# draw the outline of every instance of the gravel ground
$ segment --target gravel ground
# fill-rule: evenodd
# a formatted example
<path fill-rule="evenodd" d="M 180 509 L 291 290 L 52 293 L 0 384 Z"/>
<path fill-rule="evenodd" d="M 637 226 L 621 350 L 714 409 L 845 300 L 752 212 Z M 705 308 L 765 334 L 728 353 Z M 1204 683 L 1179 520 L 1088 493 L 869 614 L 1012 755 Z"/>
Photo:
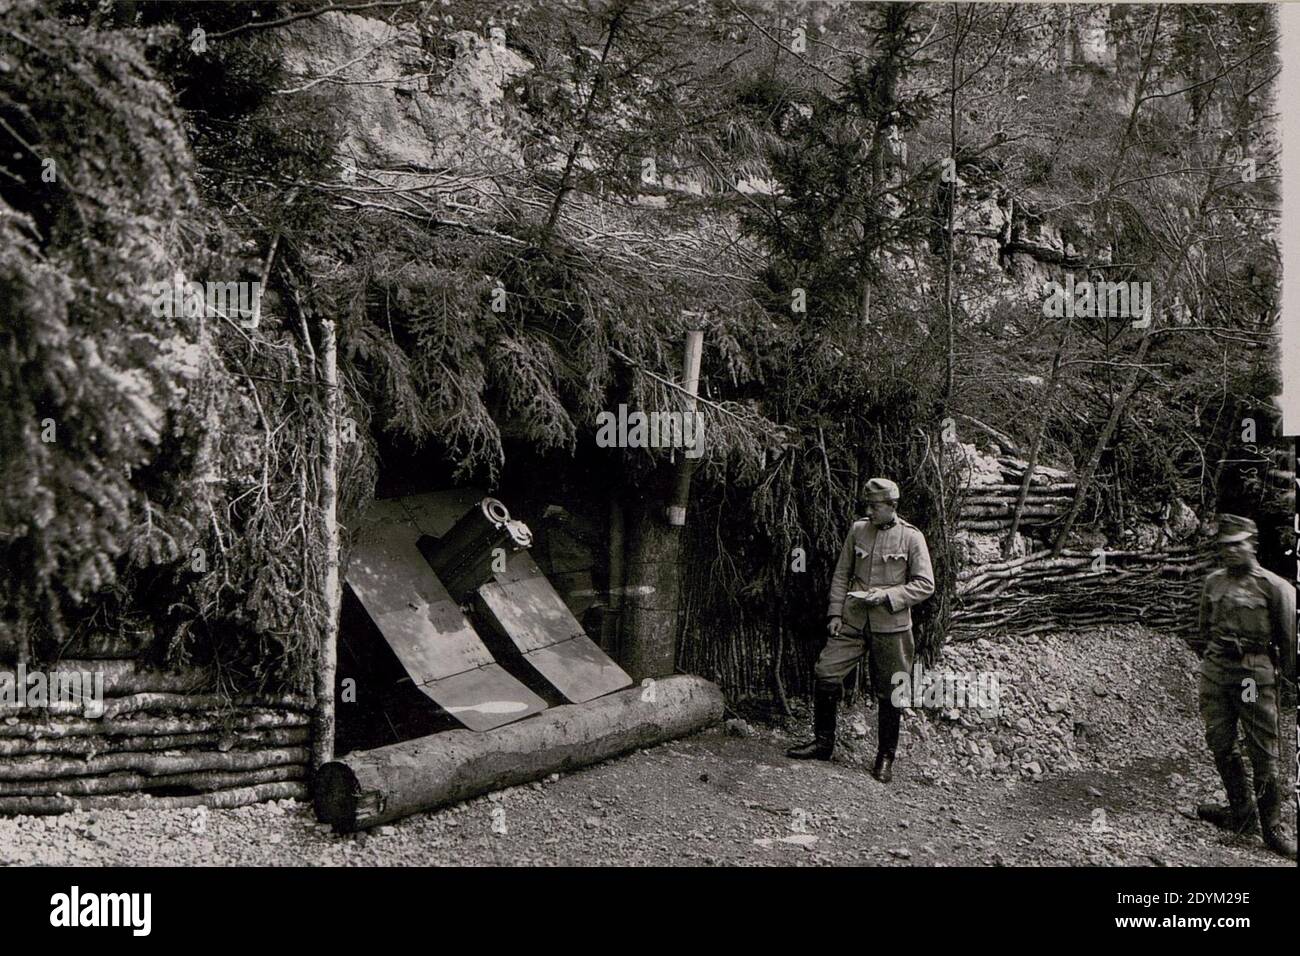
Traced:
<path fill-rule="evenodd" d="M 316 822 L 309 806 L 291 800 L 231 810 L 106 811 L 0 820 L 0 863 L 78 865 L 990 865 L 1292 865 L 1251 839 L 1229 837 L 1190 817 L 1195 802 L 1212 796 L 1218 784 L 1195 713 L 1194 660 L 1180 643 L 1133 627 L 949 648 L 942 668 L 997 670 L 1001 679 L 1000 715 L 982 720 L 968 710 L 908 715 L 894 783 L 882 786 L 866 773 L 875 748 L 875 713 L 859 703 L 841 713 L 841 745 L 834 763 L 790 761 L 782 753 L 807 725 L 805 715 L 776 726 L 741 720 L 588 769 L 488 795 L 439 812 L 420 814 L 364 834 L 338 836 Z M 1295 711 L 1283 716 L 1283 778 L 1293 767 Z"/>

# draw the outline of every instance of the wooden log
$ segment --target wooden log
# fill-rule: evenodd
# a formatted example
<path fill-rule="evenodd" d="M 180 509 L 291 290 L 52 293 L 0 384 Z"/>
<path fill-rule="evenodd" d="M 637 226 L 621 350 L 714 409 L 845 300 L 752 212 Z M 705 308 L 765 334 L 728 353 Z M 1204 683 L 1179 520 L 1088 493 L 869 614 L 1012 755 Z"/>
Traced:
<path fill-rule="evenodd" d="M 306 712 L 311 711 L 311 702 L 300 696 L 288 695 L 271 698 L 252 695 L 245 695 L 227 698 L 217 695 L 191 695 L 156 693 L 149 693 L 105 700 L 104 719 L 112 719 L 120 715 L 139 712 L 170 712 L 221 708 L 225 706 L 240 707 L 269 707 Z"/>
<path fill-rule="evenodd" d="M 320 492 L 325 556 L 323 591 L 325 617 L 314 680 L 315 703 L 312 766 L 316 767 L 333 758 L 335 735 L 335 692 L 339 619 L 341 603 L 341 588 L 339 562 L 340 540 L 337 519 L 338 489 L 338 411 L 340 406 L 337 375 L 337 344 L 334 321 L 322 317 L 320 324 L 322 345 L 323 389 L 326 414 L 325 452 Z"/>
<path fill-rule="evenodd" d="M 994 496 L 986 495 L 968 496 L 961 499 L 962 508 L 973 506 L 994 507 L 1014 511 L 1016 496 L 1008 494 L 1004 496 Z M 1068 506 L 1072 499 L 1067 496 L 1029 495 L 1025 505 L 1044 507 L 1063 507 Z"/>
<path fill-rule="evenodd" d="M 292 727 L 226 733 L 214 732 L 115 737 L 100 735 L 90 735 L 31 739 L 11 737 L 0 738 L 0 758 L 40 754 L 53 754 L 65 756 L 89 755 L 116 752 L 155 751 L 183 749 L 213 749 L 221 751 L 303 745 L 310 740 L 307 727 Z"/>
<path fill-rule="evenodd" d="M 310 758 L 309 752 L 301 746 L 255 750 L 206 751 L 194 750 L 177 754 L 150 752 L 118 752 L 78 757 L 51 755 L 16 756 L 0 760 L 0 781 L 45 780 L 67 777 L 93 776 L 128 771 L 154 776 L 163 776 L 212 770 L 233 771 L 306 763 Z"/>
<path fill-rule="evenodd" d="M 678 675 L 655 680 L 653 684 L 614 693 L 580 705 L 560 705 L 522 721 L 482 733 L 453 730 L 368 751 L 354 752 L 321 767 L 313 784 L 317 816 L 343 833 L 370 827 L 487 792 L 534 780 L 553 772 L 566 771 L 692 733 L 722 719 L 724 698 L 716 685 L 695 676 Z"/>
<path fill-rule="evenodd" d="M 967 485 L 967 494 L 978 494 L 1003 493 L 1018 494 L 1020 488 L 1019 484 L 1003 483 L 995 483 L 991 484 Z M 1029 494 L 1031 498 L 1036 494 L 1049 493 L 1055 495 L 1073 496 L 1077 487 L 1074 483 L 1060 483 L 1056 484 L 1031 484 Z"/>
<path fill-rule="evenodd" d="M 981 531 L 988 532 L 1009 530 L 1013 521 L 1009 517 L 1005 519 L 987 519 L 983 520 L 961 519 L 958 524 L 958 530 Z M 1047 523 L 1047 519 L 1036 517 L 1026 517 L 1022 522 L 1022 527 L 1030 527 Z"/>
<path fill-rule="evenodd" d="M 1018 496 L 1008 493 L 995 495 L 981 494 L 969 494 L 962 497 L 959 503 L 963 506 L 983 506 L 1006 507 L 1013 510 Z M 1029 495 L 1026 500 L 1026 506 L 1068 506 L 1074 499 L 1064 495 Z"/>
<path fill-rule="evenodd" d="M 0 722 L 0 739 L 19 737 L 31 739 L 91 736 L 170 735 L 198 733 L 222 733 L 260 729 L 302 727 L 307 726 L 307 717 L 300 712 L 249 709 L 242 711 L 203 711 L 176 716 L 125 716 L 108 721 L 82 718 L 45 719 L 35 718 L 24 720 L 14 717 L 12 723 Z"/>
<path fill-rule="evenodd" d="M 1162 547 L 1159 552 L 1130 550 L 1107 550 L 1107 555 L 1126 556 L 1140 556 L 1158 553 L 1170 555 L 1178 555 L 1190 553 L 1202 553 L 1209 557 L 1211 552 L 1204 543 L 1194 543 L 1186 545 L 1170 545 Z M 1060 550 L 1060 555 L 1071 556 L 1092 556 L 1092 552 L 1079 549 L 1067 549 Z"/>
<path fill-rule="evenodd" d="M 139 693 L 122 697 L 104 698 L 102 719 L 111 720 L 121 715 L 142 712 L 178 712 L 247 707 L 262 708 L 270 707 L 303 711 L 307 711 L 311 705 L 298 695 L 272 698 L 248 695 L 229 698 L 213 694 Z M 78 717 L 87 715 L 85 702 L 60 702 L 36 707 L 8 704 L 0 705 L 0 718 L 11 716 L 37 718 L 48 716 L 65 717 Z"/>
<path fill-rule="evenodd" d="M 20 781 L 0 780 L 0 796 L 49 796 L 61 794 L 74 796 L 142 792 L 154 789 L 187 788 L 202 791 L 216 790 L 303 779 L 307 770 L 302 763 L 243 771 L 205 771 L 155 776 L 131 772 L 121 772 L 98 777 L 78 777 Z"/>
<path fill-rule="evenodd" d="M 307 790 L 305 783 L 293 781 L 265 783 L 219 790 L 187 796 L 155 796 L 145 795 L 119 796 L 34 796 L 0 797 L 0 815 L 51 815 L 84 810 L 149 810 L 190 808 L 204 806 L 213 809 L 229 809 L 267 801 L 285 799 L 306 800 Z"/>
<path fill-rule="evenodd" d="M 685 394 L 683 412 L 691 416 L 696 412 L 703 344 L 703 331 L 699 329 L 688 329 L 686 333 L 682 378 Z M 691 481 L 695 472 L 698 459 L 688 457 L 684 454 L 676 464 L 672 487 L 665 513 L 669 525 L 675 527 L 685 526 Z"/>
<path fill-rule="evenodd" d="M 1011 511 L 999 512 L 989 512 L 979 513 L 964 509 L 958 515 L 958 528 L 967 528 L 972 525 L 983 524 L 1009 529 L 1013 522 L 1013 515 Z M 1047 509 L 1027 509 L 1022 518 L 1023 523 L 1036 523 L 1040 524 L 1055 520 L 1061 516 L 1058 511 Z"/>
<path fill-rule="evenodd" d="M 965 580 L 986 572 L 1005 570 L 1041 559 L 1051 553 L 1047 550 L 1041 550 L 1017 558 L 995 563 L 972 565 L 962 569 L 958 574 L 958 581 Z"/>
<path fill-rule="evenodd" d="M 984 588 L 991 582 L 1013 578 L 1026 582 L 1050 576 L 1063 569 L 1090 569 L 1098 555 L 1084 555 L 1056 559 L 1042 558 L 1013 567 L 998 569 L 993 566 L 981 566 L 959 575 L 957 590 L 959 594 L 972 594 Z M 1159 555 L 1153 555 L 1137 560 L 1129 558 L 1118 558 L 1111 560 L 1114 555 L 1106 553 L 1105 572 L 1119 576 L 1137 574 L 1186 576 L 1200 573 L 1208 567 L 1205 563 L 1193 558 L 1184 559 Z"/>
<path fill-rule="evenodd" d="M 211 675 L 194 668 L 162 668 L 152 667 L 135 660 L 121 660 L 73 659 L 65 658 L 49 666 L 48 672 L 56 675 L 60 673 L 103 674 L 103 692 L 105 696 L 123 696 L 142 693 L 189 693 L 210 686 L 213 680 Z"/>
<path fill-rule="evenodd" d="M 974 505 L 962 505 L 958 516 L 963 520 L 969 518 L 978 520 L 992 518 L 1012 517 L 1014 510 L 1014 503 L 1008 503 L 1004 506 Z M 1054 518 L 1061 516 L 1061 510 L 1050 507 L 1027 507 L 1022 510 L 1022 517 L 1035 517 Z"/>

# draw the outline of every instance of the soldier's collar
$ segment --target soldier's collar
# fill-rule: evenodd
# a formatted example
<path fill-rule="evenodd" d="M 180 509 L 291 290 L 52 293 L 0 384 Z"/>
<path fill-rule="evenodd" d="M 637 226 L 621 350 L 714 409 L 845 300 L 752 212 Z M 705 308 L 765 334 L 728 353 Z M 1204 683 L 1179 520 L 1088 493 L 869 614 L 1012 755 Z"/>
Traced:
<path fill-rule="evenodd" d="M 1243 578 L 1253 576 L 1262 576 L 1264 572 L 1263 566 L 1259 563 L 1257 557 L 1253 556 L 1250 564 L 1237 569 L 1226 567 L 1224 569 L 1227 576 L 1237 578 Z"/>

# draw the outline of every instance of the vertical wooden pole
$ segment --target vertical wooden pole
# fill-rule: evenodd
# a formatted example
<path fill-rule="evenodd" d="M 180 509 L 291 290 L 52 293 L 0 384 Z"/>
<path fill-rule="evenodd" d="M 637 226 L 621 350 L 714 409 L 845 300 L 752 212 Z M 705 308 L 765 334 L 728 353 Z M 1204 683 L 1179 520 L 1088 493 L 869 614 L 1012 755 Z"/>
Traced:
<path fill-rule="evenodd" d="M 684 413 L 692 417 L 696 412 L 702 354 L 703 332 L 697 329 L 687 331 L 683 368 L 683 386 L 690 396 L 684 403 Z M 690 482 L 698 459 L 688 459 L 684 453 L 678 465 L 673 488 L 673 493 L 666 510 L 668 525 L 675 527 L 685 526 Z M 702 443 L 703 436 L 697 436 Z M 693 428 L 692 435 L 697 434 Z"/>
<path fill-rule="evenodd" d="M 624 568 L 626 581 L 617 660 L 635 681 L 673 674 L 676 662 L 676 639 L 680 621 L 683 534 L 679 527 L 684 524 L 691 476 L 697 459 L 686 459 L 684 453 L 677 469 L 660 468 L 649 487 L 628 503 L 626 535 L 627 545 Z M 697 396 L 703 332 L 695 330 L 688 332 L 683 373 L 684 388 Z M 690 401 L 689 413 L 694 411 L 694 401 Z"/>
<path fill-rule="evenodd" d="M 338 403 L 337 351 L 334 322 L 323 319 L 321 326 L 323 381 L 325 392 L 326 420 L 321 501 L 326 552 L 325 561 L 324 599 L 326 618 L 323 629 L 315 685 L 315 722 L 313 738 L 313 769 L 333 759 L 335 728 L 335 696 L 338 628 L 341 596 L 339 576 L 339 538 L 337 520 L 338 476 Z"/>
<path fill-rule="evenodd" d="M 601 646 L 616 657 L 621 653 L 620 642 L 624 591 L 626 583 L 624 565 L 626 543 L 624 531 L 624 513 L 622 503 L 616 493 L 610 496 L 609 503 L 608 548 L 608 590 L 606 610 L 602 625 Z"/>

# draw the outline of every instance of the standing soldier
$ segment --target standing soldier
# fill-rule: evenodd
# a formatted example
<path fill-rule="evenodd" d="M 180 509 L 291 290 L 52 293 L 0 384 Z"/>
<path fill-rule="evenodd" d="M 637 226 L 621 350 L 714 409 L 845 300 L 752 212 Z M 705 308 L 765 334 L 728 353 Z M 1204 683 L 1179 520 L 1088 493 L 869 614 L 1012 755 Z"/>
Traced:
<path fill-rule="evenodd" d="M 835 742 L 836 710 L 842 694 L 843 679 L 861 659 L 869 641 L 869 666 L 871 685 L 879 706 L 879 745 L 872 776 L 883 783 L 889 783 L 899 737 L 901 714 L 891 701 L 892 676 L 899 671 L 911 675 L 914 646 L 910 608 L 934 593 L 933 573 L 926 541 L 920 530 L 896 515 L 899 487 L 891 480 L 873 477 L 866 486 L 868 517 L 855 522 L 849 531 L 831 581 L 828 615 L 829 640 L 816 662 L 814 700 L 814 740 L 786 752 L 795 759 L 831 759 Z"/>
<path fill-rule="evenodd" d="M 1198 817 L 1240 834 L 1256 833 L 1256 806 L 1266 846 L 1285 857 L 1296 858 L 1296 844 L 1281 820 L 1282 793 L 1279 783 L 1279 736 L 1276 676 L 1279 669 L 1294 681 L 1296 664 L 1295 591 L 1288 581 L 1259 566 L 1255 557 L 1256 525 L 1249 519 L 1227 514 L 1220 515 L 1217 542 L 1222 567 L 1207 577 L 1200 601 L 1200 634 L 1204 649 L 1200 667 L 1199 708 L 1205 723 L 1207 740 L 1229 800 L 1229 806 L 1208 804 L 1198 807 Z M 1252 800 L 1238 743 L 1238 721 L 1242 726 L 1254 774 L 1254 795 Z"/>

